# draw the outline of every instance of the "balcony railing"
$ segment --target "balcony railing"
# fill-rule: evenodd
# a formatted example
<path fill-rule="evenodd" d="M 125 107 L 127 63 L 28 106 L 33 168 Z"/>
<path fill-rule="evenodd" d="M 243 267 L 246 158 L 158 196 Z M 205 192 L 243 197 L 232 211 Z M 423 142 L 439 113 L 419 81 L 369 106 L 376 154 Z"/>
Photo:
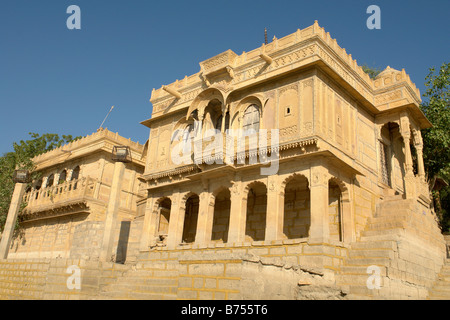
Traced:
<path fill-rule="evenodd" d="M 36 213 L 42 211 L 50 210 L 77 203 L 85 202 L 87 200 L 94 200 L 106 203 L 109 201 L 111 186 L 97 179 L 89 177 L 84 177 L 77 180 L 70 181 L 57 185 L 38 190 L 33 190 L 27 193 L 23 197 L 23 201 L 26 205 L 22 214 Z M 134 192 L 122 189 L 120 196 L 120 208 L 127 210 L 136 210 L 136 200 L 140 199 L 139 195 Z"/>
<path fill-rule="evenodd" d="M 38 190 L 34 190 L 25 194 L 22 200 L 27 204 L 27 208 L 50 205 L 70 200 L 78 199 L 86 197 L 94 197 L 95 181 L 96 180 L 88 177 L 63 183 L 55 186 L 53 186 Z"/>

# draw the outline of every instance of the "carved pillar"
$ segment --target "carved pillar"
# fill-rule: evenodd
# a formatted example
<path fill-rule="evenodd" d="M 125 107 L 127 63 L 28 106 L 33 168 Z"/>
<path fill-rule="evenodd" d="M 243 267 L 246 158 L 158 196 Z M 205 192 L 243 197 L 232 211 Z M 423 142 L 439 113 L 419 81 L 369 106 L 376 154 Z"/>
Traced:
<path fill-rule="evenodd" d="M 400 133 L 403 139 L 405 151 L 405 170 L 406 176 L 413 176 L 413 167 L 411 151 L 410 145 L 410 141 L 411 135 L 410 131 L 404 131 Z"/>
<path fill-rule="evenodd" d="M 59 183 L 60 173 L 56 173 L 54 176 L 53 186 L 57 186 Z"/>
<path fill-rule="evenodd" d="M 69 182 L 72 180 L 73 172 L 74 170 L 73 169 L 69 169 L 67 172 L 67 176 L 66 179 L 67 177 L 66 181 Z"/>
<path fill-rule="evenodd" d="M 45 176 L 42 180 L 42 188 L 46 188 L 50 186 L 47 185 L 48 180 L 48 176 Z"/>
<path fill-rule="evenodd" d="M 280 186 L 277 180 L 277 176 L 269 176 L 268 179 L 267 204 L 266 219 L 266 223 L 265 240 L 269 241 L 278 240 L 282 239 L 283 234 L 284 214 L 284 190 L 280 190 Z"/>
<path fill-rule="evenodd" d="M 196 132 L 196 138 L 199 139 L 203 137 L 205 128 L 204 123 L 205 116 L 204 114 L 204 110 L 199 110 L 198 113 L 198 121 L 199 127 L 197 131 Z"/>
<path fill-rule="evenodd" d="M 415 130 L 414 133 L 414 144 L 417 154 L 417 158 L 418 174 L 421 180 L 425 181 L 425 174 L 423 158 L 423 142 L 420 130 Z"/>
<path fill-rule="evenodd" d="M 411 136 L 410 131 L 400 132 L 404 142 L 405 158 L 405 179 L 404 177 L 406 199 L 410 199 L 415 198 L 415 185 L 412 159 L 410 145 L 410 140 Z"/>
<path fill-rule="evenodd" d="M 211 241 L 214 213 L 214 199 L 213 195 L 206 190 L 204 190 L 200 195 L 199 212 L 197 226 L 196 236 L 195 243 L 201 246 L 205 246 L 207 244 Z"/>
<path fill-rule="evenodd" d="M 330 230 L 329 225 L 328 191 L 328 174 L 325 167 L 319 165 L 311 168 L 310 207 L 311 221 L 309 237 L 309 243 L 320 243 L 327 242 L 329 239 Z"/>
<path fill-rule="evenodd" d="M 226 122 L 226 108 L 224 108 L 222 112 L 222 116 L 221 131 L 223 133 L 225 132 Z"/>
<path fill-rule="evenodd" d="M 186 211 L 186 200 L 182 201 L 180 193 L 174 196 L 174 200 L 172 204 L 171 217 L 170 217 L 168 233 L 167 244 L 168 249 L 175 249 L 182 241 L 183 232 L 185 215 Z"/>
<path fill-rule="evenodd" d="M 228 243 L 244 242 L 245 238 L 245 234 L 247 207 L 247 195 L 243 196 L 242 183 L 241 181 L 235 181 L 231 190 L 231 198 L 230 219 L 228 239 Z"/>
<path fill-rule="evenodd" d="M 342 205 L 341 203 L 342 213 L 341 212 L 342 219 L 341 223 L 342 227 L 343 242 L 349 244 L 356 241 L 356 235 L 354 231 L 354 216 L 352 202 L 351 193 L 349 189 L 350 186 L 347 185 L 347 190 L 343 191 L 341 190 L 342 195 L 341 199 Z"/>
<path fill-rule="evenodd" d="M 154 208 L 155 199 L 151 198 L 147 198 L 146 204 L 144 221 L 143 226 L 140 243 L 140 251 L 148 251 L 150 246 L 155 244 L 156 228 L 156 221 L 159 221 L 158 216 L 157 218 L 158 212 Z"/>

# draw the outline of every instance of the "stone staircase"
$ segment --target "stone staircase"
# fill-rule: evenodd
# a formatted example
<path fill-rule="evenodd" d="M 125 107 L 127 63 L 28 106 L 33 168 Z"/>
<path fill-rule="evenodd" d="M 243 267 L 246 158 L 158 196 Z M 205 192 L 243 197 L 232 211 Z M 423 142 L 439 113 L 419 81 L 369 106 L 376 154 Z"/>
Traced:
<path fill-rule="evenodd" d="M 438 277 L 438 278 L 430 291 L 428 299 L 431 300 L 450 300 L 450 259 L 447 259 L 445 264 L 442 269 Z"/>
<path fill-rule="evenodd" d="M 349 299 L 365 300 L 366 299 L 381 299 L 380 292 L 384 286 L 387 279 L 387 272 L 390 261 L 397 253 L 397 244 L 395 240 L 389 238 L 388 234 L 385 239 L 381 239 L 381 235 L 375 240 L 369 240 L 369 237 L 362 241 L 353 243 L 349 251 L 349 256 L 345 263 L 341 268 L 341 274 L 337 276 L 337 284 L 342 287 L 347 294 Z M 379 289 L 376 288 L 377 282 L 370 281 L 369 277 L 373 275 L 376 271 L 380 278 Z M 370 285 L 374 285 L 374 289 L 368 286 L 368 280 Z M 374 267 L 378 269 L 369 269 Z"/>
<path fill-rule="evenodd" d="M 174 269 L 159 268 L 150 264 L 138 264 L 137 266 L 125 274 L 114 283 L 101 288 L 100 299 L 105 300 L 173 300 L 177 298 L 178 282 L 178 271 Z"/>
<path fill-rule="evenodd" d="M 401 196 L 390 195 L 381 203 L 377 209 L 377 214 L 367 222 L 366 229 L 362 232 L 359 240 L 351 244 L 348 257 L 341 269 L 341 273 L 337 277 L 337 284 L 341 286 L 347 294 L 347 298 L 360 300 L 369 299 L 386 299 L 387 296 L 395 298 L 395 292 L 389 292 L 389 295 L 385 295 L 386 285 L 389 280 L 387 276 L 388 271 L 391 261 L 398 257 L 398 249 L 397 242 L 401 233 L 406 226 L 409 215 L 410 205 L 401 198 Z M 379 283 L 372 281 L 375 271 L 379 276 Z M 380 285 L 378 290 L 376 284 Z"/>

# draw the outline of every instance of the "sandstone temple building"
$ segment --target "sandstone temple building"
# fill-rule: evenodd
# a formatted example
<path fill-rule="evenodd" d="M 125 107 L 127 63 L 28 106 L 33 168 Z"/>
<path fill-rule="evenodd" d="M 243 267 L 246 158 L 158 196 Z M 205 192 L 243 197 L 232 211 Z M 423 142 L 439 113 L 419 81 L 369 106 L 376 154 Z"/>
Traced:
<path fill-rule="evenodd" d="M 370 78 L 357 63 L 316 21 L 312 26 L 239 55 L 229 50 L 202 62 L 198 73 L 153 90 L 150 101 L 153 107 L 151 118 L 142 122 L 150 131 L 148 142 L 143 146 L 105 129 L 32 159 L 41 178 L 29 184 L 17 183 L 8 219 L 19 218 L 20 230 L 5 229 L 0 247 L 0 297 L 4 299 L 400 299 L 450 299 L 448 254 L 445 237 L 441 234 L 432 206 L 423 163 L 421 130 L 432 126 L 420 109 L 421 95 L 405 71 L 388 67 L 374 79 Z M 248 137 L 230 134 L 249 129 L 258 135 L 258 144 Z M 68 279 L 78 267 L 80 283 L 75 289 L 68 284 Z"/>

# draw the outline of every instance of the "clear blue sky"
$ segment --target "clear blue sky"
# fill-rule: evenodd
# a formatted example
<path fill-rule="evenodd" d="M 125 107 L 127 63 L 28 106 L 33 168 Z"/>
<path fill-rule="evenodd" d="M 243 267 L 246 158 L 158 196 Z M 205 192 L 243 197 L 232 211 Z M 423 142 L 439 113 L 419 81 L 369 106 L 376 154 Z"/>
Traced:
<path fill-rule="evenodd" d="M 408 1 L 349 0 L 283 1 L 249 1 L 243 0 L 213 1 L 75 0 L 1 0 L 0 9 L 0 155 L 12 150 L 12 142 L 30 138 L 27 132 L 68 134 L 84 136 L 96 131 L 112 105 L 117 106 L 104 125 L 112 131 L 117 131 L 123 136 L 143 143 L 147 140 L 149 130 L 138 123 L 151 117 L 151 90 L 198 72 L 199 62 L 230 49 L 238 54 L 258 47 L 264 42 L 264 27 L 268 27 L 269 39 L 275 35 L 279 38 L 311 25 L 316 19 L 359 63 L 384 69 L 387 65 L 400 70 L 404 67 L 423 94 L 424 80 L 429 68 L 449 61 L 450 45 L 450 0 Z M 368 30 L 366 7 L 376 3 L 381 9 L 381 30 Z M 67 7 L 73 4 L 81 8 L 81 30 L 67 30 Z"/>

